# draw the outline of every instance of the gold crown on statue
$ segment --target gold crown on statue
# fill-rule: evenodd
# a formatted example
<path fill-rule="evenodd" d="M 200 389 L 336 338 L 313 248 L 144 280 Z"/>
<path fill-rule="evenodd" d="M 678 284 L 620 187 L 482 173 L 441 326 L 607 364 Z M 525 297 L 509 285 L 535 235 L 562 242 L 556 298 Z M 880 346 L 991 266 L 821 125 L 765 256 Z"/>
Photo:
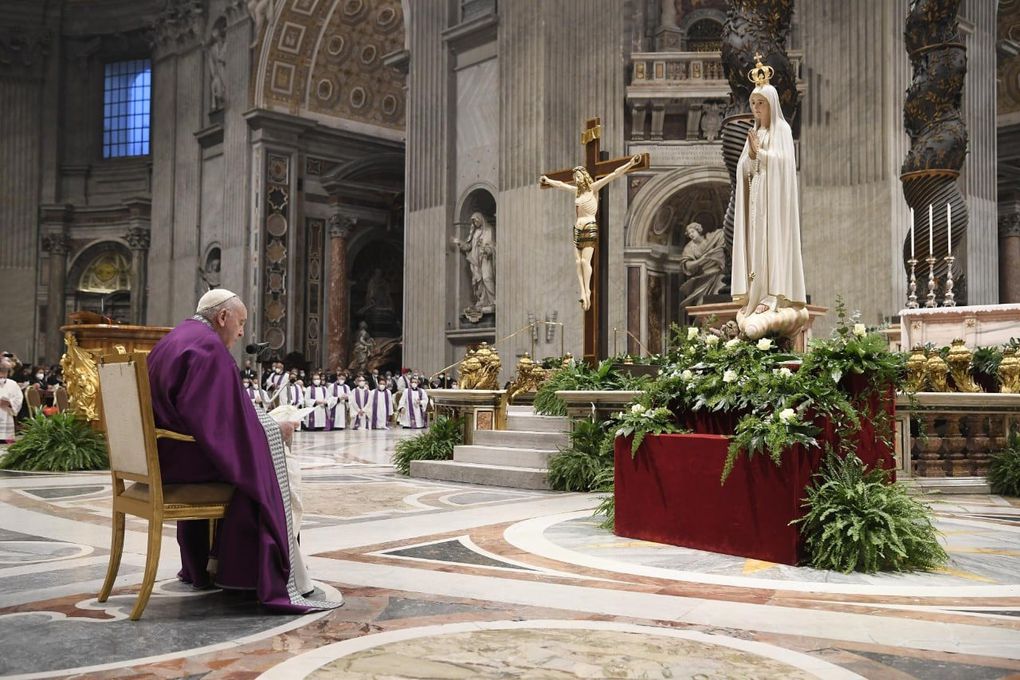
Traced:
<path fill-rule="evenodd" d="M 756 63 L 755 67 L 748 72 L 748 78 L 754 83 L 757 88 L 769 84 L 770 79 L 774 76 L 775 71 L 772 67 L 761 63 L 762 55 L 756 52 L 755 57 Z"/>

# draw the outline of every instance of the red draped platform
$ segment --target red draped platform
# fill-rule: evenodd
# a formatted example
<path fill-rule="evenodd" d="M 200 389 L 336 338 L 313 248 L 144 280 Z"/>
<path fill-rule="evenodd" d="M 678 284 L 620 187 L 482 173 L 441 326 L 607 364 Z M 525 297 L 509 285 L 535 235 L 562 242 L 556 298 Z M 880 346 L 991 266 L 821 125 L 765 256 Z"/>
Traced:
<path fill-rule="evenodd" d="M 803 515 L 802 503 L 813 475 L 821 468 L 822 451 L 796 446 L 784 452 L 780 468 L 765 454 L 749 459 L 742 453 L 724 485 L 719 483 L 730 440 L 721 434 L 686 434 L 682 435 L 648 435 L 633 459 L 630 453 L 630 438 L 617 438 L 615 452 L 615 533 L 621 536 L 792 565 L 796 565 L 802 555 L 798 527 L 789 523 Z M 856 452 L 866 465 L 894 469 L 893 451 L 874 437 L 874 430 L 869 421 L 862 430 Z M 827 424 L 820 439 L 834 441 L 837 428 Z M 884 398 L 882 406 L 891 413 L 893 400 Z M 719 422 L 701 424 L 708 429 L 717 429 Z M 872 403 L 872 414 L 879 405 L 876 398 Z"/>

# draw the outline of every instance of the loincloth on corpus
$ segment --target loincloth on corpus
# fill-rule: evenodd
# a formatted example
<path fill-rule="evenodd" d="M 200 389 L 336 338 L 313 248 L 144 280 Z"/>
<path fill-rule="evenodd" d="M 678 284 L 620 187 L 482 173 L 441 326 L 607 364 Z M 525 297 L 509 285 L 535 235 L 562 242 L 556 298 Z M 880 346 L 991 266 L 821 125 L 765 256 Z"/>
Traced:
<path fill-rule="evenodd" d="M 597 223 L 591 222 L 579 227 L 575 225 L 573 228 L 573 241 L 576 248 L 581 249 L 587 247 L 594 247 L 598 241 L 598 228 Z"/>

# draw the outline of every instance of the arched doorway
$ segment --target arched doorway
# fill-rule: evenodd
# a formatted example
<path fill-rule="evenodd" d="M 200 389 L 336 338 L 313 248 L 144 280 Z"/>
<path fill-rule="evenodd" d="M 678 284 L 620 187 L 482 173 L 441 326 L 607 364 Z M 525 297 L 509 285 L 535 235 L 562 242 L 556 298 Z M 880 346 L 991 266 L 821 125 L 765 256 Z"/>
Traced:
<path fill-rule="evenodd" d="M 66 297 L 70 300 L 73 310 L 90 311 L 123 323 L 131 323 L 131 253 L 124 244 L 114 241 L 104 241 L 89 246 L 76 257 L 70 267 Z"/>
<path fill-rule="evenodd" d="M 701 168 L 679 170 L 659 176 L 647 183 L 637 195 L 631 207 L 625 257 L 627 272 L 628 330 L 632 336 L 628 341 L 627 352 L 639 353 L 644 345 L 646 352 L 659 353 L 667 349 L 669 328 L 672 323 L 686 323 L 686 308 L 694 305 L 728 300 L 730 260 L 723 237 L 723 222 L 729 195 L 729 183 L 725 168 Z"/>

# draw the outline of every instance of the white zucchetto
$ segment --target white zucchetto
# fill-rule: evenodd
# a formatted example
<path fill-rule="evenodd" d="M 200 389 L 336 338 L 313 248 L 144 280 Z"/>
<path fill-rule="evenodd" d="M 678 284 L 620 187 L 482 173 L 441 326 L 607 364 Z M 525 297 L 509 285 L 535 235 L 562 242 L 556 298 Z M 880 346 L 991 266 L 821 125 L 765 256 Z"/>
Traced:
<path fill-rule="evenodd" d="M 236 294 L 228 290 L 220 288 L 216 288 L 210 290 L 201 297 L 197 304 L 196 313 L 200 313 L 204 311 L 215 307 L 223 303 L 232 298 L 238 297 Z"/>

